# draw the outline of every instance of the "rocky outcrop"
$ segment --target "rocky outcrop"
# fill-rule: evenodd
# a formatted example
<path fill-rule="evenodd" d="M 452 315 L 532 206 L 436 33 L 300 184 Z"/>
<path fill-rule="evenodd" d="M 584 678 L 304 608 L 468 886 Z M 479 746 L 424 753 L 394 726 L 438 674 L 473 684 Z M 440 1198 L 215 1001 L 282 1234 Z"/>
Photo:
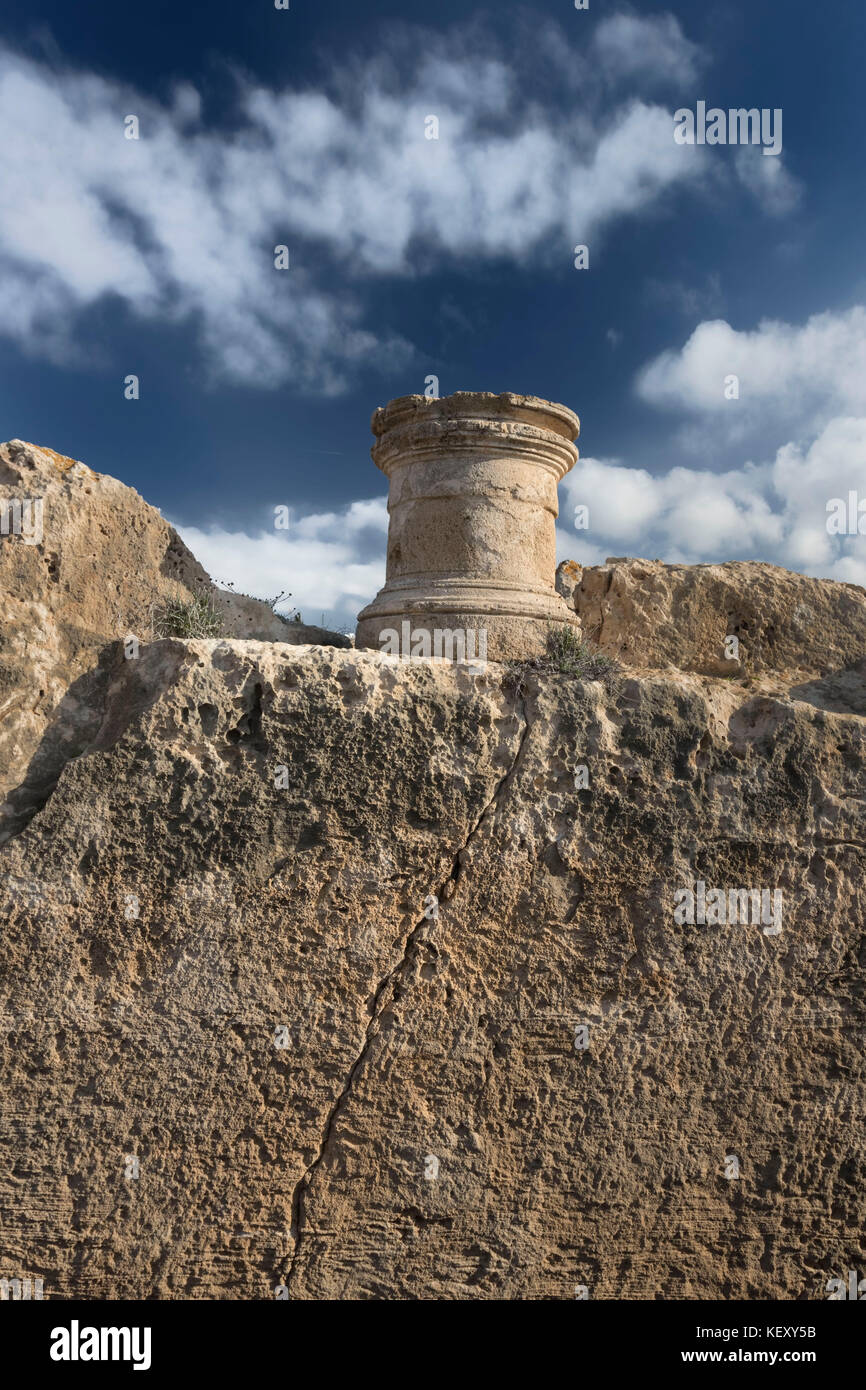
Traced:
<path fill-rule="evenodd" d="M 822 677 L 850 667 L 866 657 L 866 590 L 857 585 L 809 578 L 766 563 L 748 562 L 688 566 L 638 559 L 609 559 L 604 565 L 584 569 L 572 601 L 581 618 L 585 635 L 606 653 L 633 667 L 671 669 L 726 676 L 779 672 Z M 726 654 L 726 638 L 736 637 L 739 656 Z"/>
<path fill-rule="evenodd" d="M 153 636 L 154 614 L 166 600 L 207 593 L 221 617 L 226 636 L 348 646 L 348 638 L 297 624 L 288 624 L 266 603 L 217 588 L 166 520 L 131 488 L 53 451 L 13 440 L 0 449 L 0 800 L 23 779 L 44 731 L 70 687 L 98 664 L 101 648 L 130 633 L 145 641 Z M 64 715 L 67 729 L 75 719 L 74 707 Z"/>
<path fill-rule="evenodd" d="M 42 534 L 0 535 L 3 623 L 0 633 L 0 1027 L 2 1031 L 0 1158 L 1 1279 L 42 1279 L 47 1298 L 608 1299 L 817 1298 L 859 1263 L 864 1217 L 864 920 L 866 916 L 866 593 L 762 565 L 672 566 L 637 559 L 559 568 L 556 591 L 578 611 L 586 635 L 624 667 L 595 682 L 545 668 L 419 661 L 339 648 L 341 636 L 284 624 L 265 604 L 217 591 L 166 521 L 128 488 L 51 452 L 15 442 L 0 449 L 0 500 L 43 497 Z M 150 641 L 153 604 L 204 592 L 222 607 L 227 639 Z"/>
<path fill-rule="evenodd" d="M 863 923 L 866 916 L 866 722 L 824 686 L 854 651 L 858 591 L 795 580 L 817 621 L 806 680 L 755 693 L 741 676 L 626 671 L 606 684 L 530 672 L 521 697 L 495 664 L 482 672 L 361 652 L 245 641 L 153 642 L 129 662 L 116 647 L 57 719 L 73 727 L 44 753 L 51 772 L 1 851 L 3 1086 L 0 1175 L 5 1275 L 43 1277 L 46 1297 L 484 1299 L 825 1298 L 826 1281 L 856 1266 L 864 1219 Z M 699 664 L 716 649 L 665 576 L 648 575 L 649 654 Z M 781 892 L 778 921 L 680 923 L 674 904 L 699 887 Z M 843 684 L 853 700 L 864 683 L 849 662 Z M 599 640 L 614 643 L 609 605 Z M 839 594 L 850 602 L 822 632 Z"/>

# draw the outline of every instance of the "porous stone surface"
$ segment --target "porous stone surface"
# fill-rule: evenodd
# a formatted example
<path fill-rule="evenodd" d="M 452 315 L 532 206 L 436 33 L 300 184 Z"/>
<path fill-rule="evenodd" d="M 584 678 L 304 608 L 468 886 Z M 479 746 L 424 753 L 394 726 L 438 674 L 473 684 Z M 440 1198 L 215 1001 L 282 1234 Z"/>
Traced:
<path fill-rule="evenodd" d="M 284 1287 L 293 1299 L 571 1299 L 584 1288 L 592 1299 L 825 1298 L 826 1281 L 860 1265 L 864 1219 L 864 937 L 866 726 L 862 713 L 838 709 L 821 679 L 756 694 L 743 681 L 679 672 L 626 672 L 604 683 L 531 672 L 520 696 L 496 664 L 481 672 L 360 652 L 236 640 L 145 644 L 137 662 L 109 652 L 101 676 L 82 696 L 91 732 L 66 762 L 55 739 L 51 788 L 26 808 L 0 855 L 0 1020 L 4 1034 L 0 1168 L 4 1275 L 43 1277 L 46 1297 L 272 1299 Z M 712 886 L 781 889 L 785 916 L 778 936 L 753 925 L 676 925 L 673 893 L 700 880 Z M 863 680 L 848 670 L 848 698 Z"/>
<path fill-rule="evenodd" d="M 522 659 L 544 652 L 551 629 L 579 628 L 579 620 L 555 587 L 555 521 L 558 513 L 557 484 L 577 460 L 578 417 L 566 407 L 538 398 L 510 393 L 459 392 L 438 399 L 419 395 L 399 397 L 374 413 L 372 458 L 389 479 L 389 530 L 385 585 L 358 617 L 356 646 L 388 650 L 386 633 L 400 633 L 405 620 L 409 633 L 454 631 L 482 633 L 486 655 L 493 660 Z"/>
<path fill-rule="evenodd" d="M 570 608 L 576 608 L 576 594 L 580 586 L 582 577 L 582 567 L 575 561 L 567 560 L 560 563 L 557 567 L 555 577 L 555 585 L 557 590 Z"/>
<path fill-rule="evenodd" d="M 572 601 L 582 620 L 585 636 L 607 653 L 631 666 L 683 670 L 725 676 L 771 672 L 826 676 L 845 669 L 866 657 L 866 590 L 855 584 L 809 578 L 763 562 L 732 562 L 689 566 L 635 558 L 622 558 L 584 569 Z M 725 640 L 736 636 L 740 653 L 735 659 L 726 655 Z"/>
<path fill-rule="evenodd" d="M 0 504 L 42 498 L 41 536 L 32 543 L 16 534 L 0 534 L 0 800 L 21 782 L 49 721 L 73 684 L 96 666 L 103 646 L 130 633 L 144 640 L 152 635 L 154 612 L 169 598 L 187 599 L 206 592 L 222 617 L 226 636 L 307 643 L 321 641 L 348 647 L 350 639 L 301 624 L 287 624 L 264 602 L 216 588 L 170 524 L 131 487 L 51 450 L 15 440 L 0 445 Z M 74 735 L 69 717 L 63 726 Z"/>

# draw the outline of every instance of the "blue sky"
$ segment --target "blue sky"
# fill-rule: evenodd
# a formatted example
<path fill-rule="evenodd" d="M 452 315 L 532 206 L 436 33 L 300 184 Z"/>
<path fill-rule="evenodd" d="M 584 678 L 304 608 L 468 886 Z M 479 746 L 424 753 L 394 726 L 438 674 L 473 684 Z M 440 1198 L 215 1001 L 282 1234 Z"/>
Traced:
<path fill-rule="evenodd" d="M 132 485 L 172 520 L 215 577 L 264 596 L 289 589 L 305 618 L 347 626 L 384 580 L 385 485 L 369 458 L 371 410 L 438 377 L 440 390 L 512 390 L 560 400 L 582 416 L 581 461 L 561 487 L 560 554 L 591 563 L 619 553 L 690 562 L 760 558 L 812 573 L 866 584 L 866 537 L 827 534 L 826 502 L 866 486 L 866 279 L 863 268 L 866 11 L 849 0 L 622 5 L 593 0 L 585 12 L 565 0 L 485 7 L 292 0 L 287 12 L 267 0 L 207 4 L 7 1 L 0 19 L 0 430 L 76 457 Z M 673 136 L 675 110 L 707 106 L 782 109 L 782 154 L 765 157 L 760 146 L 678 146 Z M 274 507 L 291 507 L 291 531 L 274 531 Z M 590 507 L 587 531 L 569 525 L 578 502 Z M 140 377 L 140 400 L 123 399 L 126 375 Z M 289 246 L 290 270 L 274 269 L 274 246 Z M 574 269 L 575 244 L 589 246 L 589 269 Z M 139 140 L 124 139 L 124 117 L 138 117 Z M 439 140 L 424 138 L 428 114 L 439 118 Z M 726 399 L 722 383 L 735 374 L 740 396 Z"/>

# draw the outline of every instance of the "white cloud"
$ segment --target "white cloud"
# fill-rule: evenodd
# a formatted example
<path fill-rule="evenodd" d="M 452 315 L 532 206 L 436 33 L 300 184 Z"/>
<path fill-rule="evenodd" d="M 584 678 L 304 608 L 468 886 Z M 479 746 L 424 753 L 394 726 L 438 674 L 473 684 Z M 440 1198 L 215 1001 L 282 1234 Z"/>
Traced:
<path fill-rule="evenodd" d="M 695 431 L 680 435 L 680 444 L 701 454 L 701 435 L 725 435 L 727 457 L 744 456 L 751 436 L 775 428 L 787 439 L 768 461 L 740 463 L 720 471 L 677 465 L 658 477 L 610 460 L 583 459 L 560 486 L 564 510 L 559 529 L 559 554 L 594 564 L 610 553 L 628 553 L 683 563 L 704 563 L 716 560 L 761 559 L 811 574 L 866 584 L 866 537 L 827 534 L 827 502 L 854 492 L 866 499 L 866 312 L 859 305 L 843 313 L 820 313 L 801 326 L 767 321 L 752 331 L 739 332 L 724 321 L 702 322 L 682 349 L 662 353 L 638 374 L 637 391 L 647 401 L 696 418 Z M 569 530 L 576 505 L 589 506 L 589 531 Z M 741 400 L 724 400 L 723 381 L 729 373 L 740 377 Z"/>
<path fill-rule="evenodd" d="M 638 374 L 637 389 L 645 401 L 691 416 L 697 423 L 693 433 L 680 434 L 680 447 L 691 445 L 700 457 L 701 430 L 707 439 L 723 435 L 731 466 L 719 471 L 678 464 L 659 476 L 612 461 L 584 458 L 560 486 L 563 503 L 559 534 L 560 554 L 593 563 L 609 553 L 628 553 L 688 563 L 758 558 L 815 575 L 866 584 L 866 535 L 829 535 L 827 505 L 833 498 L 866 497 L 866 313 L 857 305 L 846 312 L 817 314 L 800 326 L 767 320 L 751 331 L 737 331 L 724 321 L 702 322 L 679 351 L 665 351 Z M 786 441 L 761 462 L 735 462 L 745 456 L 751 438 L 774 430 Z M 589 506 L 590 531 L 569 530 L 575 505 Z M 740 377 L 740 400 L 726 400 L 722 384 L 729 373 Z"/>
<path fill-rule="evenodd" d="M 683 563 L 709 563 L 735 559 L 760 559 L 807 573 L 866 585 L 866 535 L 834 536 L 827 532 L 827 503 L 833 498 L 846 499 L 851 489 L 866 499 L 863 461 L 866 456 L 866 418 L 835 419 L 807 449 L 786 443 L 772 461 L 719 473 L 677 466 L 657 477 L 615 461 L 582 459 L 560 485 L 559 559 L 572 558 L 586 564 L 599 564 L 609 555 L 627 554 Z M 589 530 L 574 530 L 574 508 L 581 503 L 589 508 Z"/>
<path fill-rule="evenodd" d="M 782 163 L 779 156 L 765 157 L 763 148 L 755 146 L 743 146 L 737 148 L 735 155 L 735 170 L 742 183 L 756 198 L 767 212 L 775 216 L 782 216 L 792 211 L 803 198 L 803 186 Z"/>
<path fill-rule="evenodd" d="M 771 320 L 762 321 L 755 330 L 739 331 L 723 320 L 702 322 L 681 349 L 665 351 L 642 369 L 636 386 L 641 397 L 650 403 L 691 413 L 733 416 L 758 404 L 765 416 L 768 408 L 786 412 L 788 420 L 828 419 L 833 413 L 866 411 L 866 309 L 858 305 L 844 312 L 825 312 L 812 316 L 802 327 Z M 725 400 L 724 381 L 728 374 L 738 375 L 741 395 L 738 401 Z"/>
<path fill-rule="evenodd" d="M 336 392 L 353 366 L 372 363 L 385 370 L 412 357 L 411 345 L 363 322 L 366 276 L 421 274 L 432 257 L 557 257 L 610 219 L 650 205 L 676 184 L 720 179 L 705 150 L 675 145 L 671 112 L 642 98 L 660 82 L 677 82 L 694 71 L 699 55 L 672 17 L 606 16 L 595 28 L 545 29 L 545 52 L 557 52 L 566 99 L 538 85 L 533 46 L 509 44 L 507 34 L 456 28 L 444 37 L 414 27 L 383 42 L 379 57 L 361 62 L 344 56 L 325 89 L 269 90 L 237 74 L 219 125 L 202 123 L 200 94 L 184 82 L 163 105 L 97 75 L 43 66 L 0 47 L 0 180 L 0 330 L 33 354 L 80 359 L 79 313 L 112 295 L 135 315 L 171 322 L 194 321 L 213 374 L 268 387 L 288 380 L 306 390 Z M 291 249 L 291 270 L 274 270 L 273 247 L 284 243 Z M 124 139 L 124 116 L 138 116 L 141 139 Z M 439 140 L 424 139 L 425 116 L 439 119 Z M 624 78 L 628 101 L 612 95 Z"/>
<path fill-rule="evenodd" d="M 657 83 L 672 81 L 687 83 L 692 82 L 706 59 L 700 47 L 686 38 L 676 17 L 670 14 L 663 14 L 650 21 L 634 14 L 620 13 L 605 18 L 595 31 L 594 52 L 606 73 L 613 77 L 635 78 L 639 76 Z"/>
<path fill-rule="evenodd" d="M 340 512 L 316 513 L 292 519 L 290 528 L 249 534 L 220 527 L 201 528 L 174 524 L 183 540 L 217 584 L 232 583 L 237 591 L 269 600 L 283 590 L 292 595 L 277 607 L 283 613 L 299 610 L 306 622 L 319 623 L 324 611 L 326 625 L 353 628 L 357 613 L 376 593 L 385 580 L 385 553 L 388 516 L 385 498 L 356 501 Z"/>

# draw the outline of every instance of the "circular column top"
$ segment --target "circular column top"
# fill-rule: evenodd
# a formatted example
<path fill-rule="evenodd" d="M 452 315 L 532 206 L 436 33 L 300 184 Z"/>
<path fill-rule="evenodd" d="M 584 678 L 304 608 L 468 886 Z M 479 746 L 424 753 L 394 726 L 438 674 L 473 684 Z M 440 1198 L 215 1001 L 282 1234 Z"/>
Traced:
<path fill-rule="evenodd" d="M 507 392 L 503 393 L 460 391 L 443 397 L 430 397 L 418 394 L 399 397 L 373 412 L 371 430 L 378 438 L 391 428 L 405 424 L 411 420 L 473 418 L 523 421 L 551 431 L 571 442 L 579 436 L 580 422 L 578 416 L 566 406 L 541 398 Z"/>
<path fill-rule="evenodd" d="M 394 399 L 373 413 L 370 427 L 377 440 L 371 451 L 374 462 L 387 474 L 394 463 L 442 450 L 457 448 L 491 447 L 543 455 L 549 450 L 553 456 L 549 459 L 559 476 L 570 468 L 578 456 L 573 441 L 579 434 L 580 422 L 576 414 L 563 405 L 536 397 L 510 393 L 475 392 L 463 391 L 439 398 L 410 394 Z"/>

